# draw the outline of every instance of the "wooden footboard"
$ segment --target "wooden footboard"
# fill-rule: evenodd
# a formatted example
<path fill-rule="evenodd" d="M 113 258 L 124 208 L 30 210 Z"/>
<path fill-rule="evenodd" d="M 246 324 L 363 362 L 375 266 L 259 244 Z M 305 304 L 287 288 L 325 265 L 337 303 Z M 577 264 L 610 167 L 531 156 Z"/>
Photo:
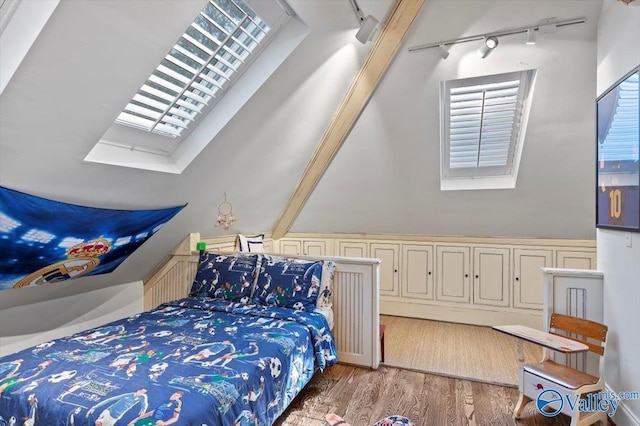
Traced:
<path fill-rule="evenodd" d="M 339 362 L 374 368 L 378 368 L 380 353 L 379 324 L 379 259 L 338 257 L 292 256 L 287 254 L 283 256 L 312 260 L 330 260 L 336 263 L 333 297 L 334 319 L 335 324 L 333 332 L 337 347 Z M 186 238 L 144 282 L 144 309 L 151 309 L 162 303 L 187 296 L 197 269 L 198 257 L 196 246 L 197 241 L 206 241 L 208 250 L 222 248 L 227 252 L 234 250 L 235 240 L 228 237 L 229 241 L 221 241 L 218 237 L 214 243 L 206 238 L 201 239 L 198 233 L 192 233 Z"/>

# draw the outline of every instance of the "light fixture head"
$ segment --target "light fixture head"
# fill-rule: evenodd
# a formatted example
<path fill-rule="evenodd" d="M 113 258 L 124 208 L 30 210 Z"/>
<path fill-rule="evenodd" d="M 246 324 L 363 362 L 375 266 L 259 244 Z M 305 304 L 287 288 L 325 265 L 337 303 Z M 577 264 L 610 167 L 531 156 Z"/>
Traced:
<path fill-rule="evenodd" d="M 377 19 L 371 15 L 368 15 L 361 23 L 360 28 L 356 34 L 356 39 L 364 44 L 373 39 L 373 37 L 377 29 L 379 23 Z"/>
<path fill-rule="evenodd" d="M 526 44 L 529 45 L 535 45 L 536 43 L 536 34 L 535 29 L 531 28 L 530 27 L 527 31 L 527 39 Z"/>
<path fill-rule="evenodd" d="M 497 47 L 498 43 L 498 39 L 494 36 L 490 36 L 488 37 L 484 37 L 482 43 L 481 47 L 479 48 L 478 53 L 481 58 L 486 58 L 491 52 L 493 50 Z"/>
<path fill-rule="evenodd" d="M 441 59 L 446 60 L 448 57 L 450 53 L 446 49 L 444 44 L 440 44 L 438 48 L 438 55 L 439 55 Z"/>

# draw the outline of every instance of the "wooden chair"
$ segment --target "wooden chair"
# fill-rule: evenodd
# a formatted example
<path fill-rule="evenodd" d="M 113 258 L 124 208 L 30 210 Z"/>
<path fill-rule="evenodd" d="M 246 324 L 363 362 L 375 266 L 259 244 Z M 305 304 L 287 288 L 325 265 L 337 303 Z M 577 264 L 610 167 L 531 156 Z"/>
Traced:
<path fill-rule="evenodd" d="M 525 364 L 519 374 L 522 374 L 520 396 L 514 412 L 514 418 L 519 419 L 527 402 L 537 399 L 541 392 L 552 389 L 558 392 L 564 399 L 561 412 L 571 417 L 571 426 L 590 425 L 600 420 L 603 426 L 607 425 L 607 412 L 579 412 L 577 402 L 572 409 L 565 396 L 569 395 L 572 401 L 577 401 L 577 398 L 586 398 L 588 394 L 604 391 L 604 381 L 602 375 L 604 367 L 604 357 L 608 327 L 593 321 L 554 313 L 551 317 L 549 327 L 549 333 L 554 334 L 574 340 L 584 344 L 589 347 L 589 352 L 599 355 L 599 368 L 598 377 L 592 375 L 558 363 L 550 359 L 551 351 L 545 347 L 542 362 L 535 364 Z M 557 410 L 560 405 L 559 401 L 556 405 L 550 403 L 549 408 Z"/>

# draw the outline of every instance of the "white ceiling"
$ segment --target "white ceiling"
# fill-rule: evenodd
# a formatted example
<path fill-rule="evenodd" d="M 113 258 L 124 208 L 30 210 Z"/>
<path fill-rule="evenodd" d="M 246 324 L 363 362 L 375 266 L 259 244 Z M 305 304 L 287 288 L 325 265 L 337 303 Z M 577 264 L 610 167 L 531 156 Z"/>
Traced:
<path fill-rule="evenodd" d="M 596 31 L 602 0 L 427 0 L 405 43 L 374 96 L 291 230 L 301 232 L 368 232 L 446 235 L 593 238 L 594 122 Z M 348 0 L 290 0 L 290 4 L 310 29 L 308 37 L 180 176 L 85 162 L 85 156 L 202 7 L 202 0 L 161 0 L 153 1 L 100 0 L 86 1 L 62 0 L 0 97 L 0 185 L 52 199 L 96 207 L 123 208 L 156 208 L 188 204 L 173 220 L 112 274 L 88 278 L 100 285 L 141 280 L 189 232 L 217 235 L 227 233 L 213 224 L 225 191 L 238 219 L 233 232 L 271 231 L 333 114 L 371 46 L 356 42 L 357 20 Z M 530 68 L 538 68 L 538 81 L 516 190 L 439 192 L 438 88 L 440 80 Z M 443 62 L 431 51 L 408 53 L 409 46 L 534 24 L 548 17 L 563 19 L 586 17 L 588 22 L 539 38 L 536 47 L 524 46 L 524 37 L 512 36 L 501 39 L 499 48 L 485 60 L 478 59 L 473 42 L 452 46 L 450 58 Z M 359 0 L 360 8 L 382 21 L 392 4 L 391 0 Z"/>

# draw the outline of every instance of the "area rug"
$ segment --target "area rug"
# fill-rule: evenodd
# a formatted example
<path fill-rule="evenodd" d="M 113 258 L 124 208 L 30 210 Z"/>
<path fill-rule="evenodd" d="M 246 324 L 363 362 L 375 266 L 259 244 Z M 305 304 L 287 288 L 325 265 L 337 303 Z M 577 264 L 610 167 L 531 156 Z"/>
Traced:
<path fill-rule="evenodd" d="M 516 355 L 516 339 L 487 327 L 391 316 L 381 316 L 380 322 L 385 325 L 385 365 L 468 380 L 514 387 L 518 386 L 518 369 Z M 525 362 L 539 361 L 542 354 L 541 347 L 525 342 L 524 347 Z"/>

